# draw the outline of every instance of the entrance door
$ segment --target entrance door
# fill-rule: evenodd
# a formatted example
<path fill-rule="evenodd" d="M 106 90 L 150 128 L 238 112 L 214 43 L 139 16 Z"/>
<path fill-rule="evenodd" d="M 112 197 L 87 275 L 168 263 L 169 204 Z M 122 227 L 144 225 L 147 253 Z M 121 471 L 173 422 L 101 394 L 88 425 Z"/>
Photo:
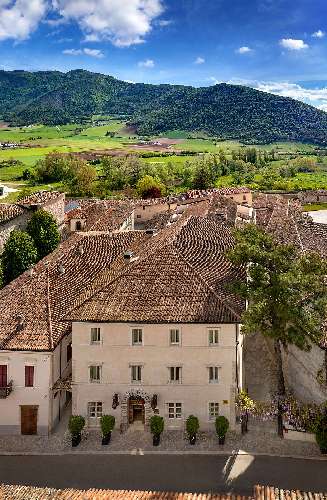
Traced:
<path fill-rule="evenodd" d="M 38 410 L 38 406 L 33 406 L 28 405 L 24 406 L 21 406 L 21 434 L 26 435 L 33 435 L 37 434 L 37 422 Z"/>
<path fill-rule="evenodd" d="M 135 422 L 139 422 L 144 424 L 145 420 L 145 416 L 144 401 L 143 399 L 132 399 L 132 397 L 129 401 L 129 423 L 131 424 Z"/>

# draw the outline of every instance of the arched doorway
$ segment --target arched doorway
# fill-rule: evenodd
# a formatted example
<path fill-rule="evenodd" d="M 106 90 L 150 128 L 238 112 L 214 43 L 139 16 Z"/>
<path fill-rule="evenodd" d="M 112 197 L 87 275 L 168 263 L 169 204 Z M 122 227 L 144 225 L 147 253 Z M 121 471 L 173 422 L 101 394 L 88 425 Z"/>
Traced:
<path fill-rule="evenodd" d="M 129 424 L 133 424 L 135 423 L 140 425 L 145 423 L 145 402 L 143 398 L 132 395 L 129 399 L 128 402 L 128 416 Z"/>
<path fill-rule="evenodd" d="M 131 425 L 135 428 L 149 429 L 149 421 L 152 414 L 153 416 L 153 411 L 151 408 L 151 396 L 141 389 L 134 388 L 124 394 L 121 400 L 121 428 L 124 432 Z"/>

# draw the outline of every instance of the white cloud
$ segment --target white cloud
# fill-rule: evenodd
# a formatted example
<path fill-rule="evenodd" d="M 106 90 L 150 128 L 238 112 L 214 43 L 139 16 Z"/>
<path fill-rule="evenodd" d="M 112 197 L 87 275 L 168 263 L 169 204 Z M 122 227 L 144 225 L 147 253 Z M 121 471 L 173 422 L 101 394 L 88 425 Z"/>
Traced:
<path fill-rule="evenodd" d="M 116 0 L 52 0 L 53 7 L 57 10 L 60 15 L 67 20 L 76 21 L 86 36 L 98 36 L 98 39 L 109 40 L 115 45 L 119 47 L 126 47 L 144 42 L 144 38 L 151 30 L 153 20 L 157 17 L 162 14 L 163 10 L 162 0 L 130 0 L 126 1 Z"/>
<path fill-rule="evenodd" d="M 300 39 L 294 39 L 288 38 L 290 39 L 281 39 L 279 42 L 280 45 L 284 48 L 288 50 L 301 50 L 309 48 L 308 44 L 304 43 L 304 41 Z"/>
<path fill-rule="evenodd" d="M 269 82 L 233 79 L 226 82 L 227 83 L 237 85 L 243 85 L 251 87 L 257 90 L 285 97 L 289 97 L 312 105 L 320 109 L 327 111 L 327 87 L 321 88 L 306 88 L 296 83 L 284 82 Z"/>
<path fill-rule="evenodd" d="M 92 57 L 98 58 L 102 58 L 105 56 L 104 55 L 101 50 L 97 49 L 84 48 L 83 50 L 81 49 L 76 49 L 72 48 L 74 49 L 67 49 L 63 50 L 63 54 L 68 55 L 75 56 L 84 55 L 82 54 Z"/>
<path fill-rule="evenodd" d="M 0 0 L 0 40 L 10 39 L 19 40 L 27 39 L 32 32 L 37 29 L 39 23 L 45 15 L 47 8 L 46 0 Z"/>
<path fill-rule="evenodd" d="M 200 65 L 205 63 L 205 59 L 202 57 L 197 57 L 195 61 L 194 62 L 195 64 Z"/>
<path fill-rule="evenodd" d="M 246 54 L 252 52 L 252 49 L 250 47 L 246 46 L 243 46 L 239 48 L 235 51 L 239 54 Z"/>
<path fill-rule="evenodd" d="M 317 32 L 312 33 L 312 35 L 311 36 L 315 38 L 323 38 L 325 36 L 325 32 L 323 32 L 323 31 L 319 29 L 320 30 L 315 31 Z"/>
<path fill-rule="evenodd" d="M 139 67 L 144 68 L 153 68 L 155 65 L 154 61 L 151 59 L 147 59 L 143 61 L 140 61 L 138 64 Z"/>
<path fill-rule="evenodd" d="M 66 49 L 61 52 L 66 55 L 70 55 L 75 56 L 82 55 L 82 50 L 78 49 Z"/>
<path fill-rule="evenodd" d="M 89 56 L 92 57 L 99 58 L 103 58 L 104 56 L 103 52 L 101 50 L 97 49 L 84 48 L 83 50 L 84 54 Z"/>
<path fill-rule="evenodd" d="M 171 20 L 159 20 L 158 23 L 159 26 L 164 27 L 171 25 L 174 22 Z"/>
<path fill-rule="evenodd" d="M 211 82 L 214 86 L 215 85 L 222 83 L 222 82 L 215 77 L 213 76 L 212 76 L 207 79 L 207 80 Z"/>

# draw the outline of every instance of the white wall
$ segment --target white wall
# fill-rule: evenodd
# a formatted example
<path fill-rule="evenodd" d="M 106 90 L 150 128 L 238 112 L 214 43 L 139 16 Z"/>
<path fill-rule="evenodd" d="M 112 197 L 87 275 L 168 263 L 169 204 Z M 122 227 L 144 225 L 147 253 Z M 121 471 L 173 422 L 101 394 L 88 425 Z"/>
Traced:
<path fill-rule="evenodd" d="M 49 423 L 49 412 L 51 361 L 51 353 L 0 351 L 0 364 L 7 364 L 8 377 L 8 381 L 13 380 L 13 389 L 8 397 L 0 400 L 0 433 L 16 433 L 20 434 L 21 429 L 20 416 L 20 405 L 38 405 L 38 434 L 47 434 Z M 32 365 L 35 367 L 34 372 L 34 387 L 25 387 L 25 365 Z"/>
<path fill-rule="evenodd" d="M 235 374 L 236 354 L 235 345 L 236 325 L 204 325 L 194 324 L 172 325 L 134 325 L 122 323 L 102 324 L 74 323 L 72 328 L 73 350 L 73 413 L 87 416 L 87 403 L 93 401 L 102 401 L 104 412 L 115 415 L 118 426 L 121 420 L 121 407 L 112 410 L 112 398 L 114 393 L 118 393 L 121 399 L 125 393 L 135 387 L 141 389 L 151 396 L 157 393 L 159 413 L 166 417 L 168 402 L 182 402 L 184 421 L 191 413 L 199 417 L 202 428 L 213 428 L 213 423 L 209 423 L 208 402 L 219 402 L 220 412 L 230 420 L 234 413 L 234 403 L 231 399 L 231 391 L 235 385 Z M 93 364 L 102 364 L 102 379 L 100 384 L 89 382 L 89 366 Z M 177 385 L 169 383 L 169 366 L 182 366 L 182 384 Z M 220 346 L 208 347 L 208 327 L 220 327 Z M 142 383 L 134 385 L 131 381 L 131 372 L 130 367 L 133 363 L 143 365 L 142 376 Z M 143 346 L 131 346 L 131 331 L 132 327 L 141 327 L 143 331 Z M 175 327 L 181 330 L 181 346 L 169 346 L 169 330 Z M 102 340 L 101 345 L 90 345 L 90 330 L 93 325 L 101 328 Z M 220 366 L 220 379 L 218 383 L 209 383 L 208 366 Z M 183 422 L 166 420 L 166 427 L 181 427 Z"/>

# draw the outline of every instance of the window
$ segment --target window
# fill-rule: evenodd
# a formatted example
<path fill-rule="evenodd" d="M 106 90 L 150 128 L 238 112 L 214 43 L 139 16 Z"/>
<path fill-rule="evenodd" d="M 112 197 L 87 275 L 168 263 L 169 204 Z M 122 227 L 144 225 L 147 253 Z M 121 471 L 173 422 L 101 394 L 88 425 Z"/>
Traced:
<path fill-rule="evenodd" d="M 209 345 L 212 346 L 218 345 L 219 341 L 219 329 L 209 329 L 208 331 L 208 335 Z"/>
<path fill-rule="evenodd" d="M 141 215 L 137 215 L 137 218 L 141 218 Z"/>
<path fill-rule="evenodd" d="M 25 387 L 33 387 L 34 385 L 34 366 L 25 366 Z"/>
<path fill-rule="evenodd" d="M 215 420 L 219 415 L 219 403 L 217 402 L 210 402 L 209 405 L 209 420 Z"/>
<path fill-rule="evenodd" d="M 246 199 L 246 195 L 243 195 L 243 200 L 246 201 L 247 197 Z"/>
<path fill-rule="evenodd" d="M 170 378 L 170 382 L 173 383 L 181 383 L 182 369 L 181 367 L 170 367 L 169 370 Z"/>
<path fill-rule="evenodd" d="M 94 365 L 96 366 L 91 366 L 89 367 L 90 377 L 90 382 L 99 383 L 101 379 L 101 368 L 103 368 L 99 365 Z"/>
<path fill-rule="evenodd" d="M 180 343 L 180 333 L 178 329 L 171 329 L 170 332 L 170 345 L 179 345 Z"/>
<path fill-rule="evenodd" d="M 102 402 L 89 402 L 88 405 L 88 417 L 91 418 L 101 418 L 102 414 Z"/>
<path fill-rule="evenodd" d="M 168 403 L 168 418 L 171 419 L 181 419 L 182 417 L 182 403 Z"/>
<path fill-rule="evenodd" d="M 217 366 L 213 367 L 209 367 L 209 383 L 217 383 L 219 380 L 219 367 L 215 367 Z"/>
<path fill-rule="evenodd" d="M 132 329 L 132 345 L 142 345 L 143 339 L 143 333 L 142 329 Z"/>
<path fill-rule="evenodd" d="M 69 343 L 66 348 L 66 357 L 67 363 L 71 360 L 72 356 L 72 343 Z"/>
<path fill-rule="evenodd" d="M 75 226 L 77 231 L 80 231 L 82 229 L 82 225 L 81 221 L 76 221 L 76 225 Z"/>
<path fill-rule="evenodd" d="M 96 344 L 100 343 L 101 339 L 101 335 L 100 328 L 91 328 L 91 344 Z"/>
<path fill-rule="evenodd" d="M 8 383 L 7 378 L 7 365 L 0 365 L 0 387 L 7 387 Z"/>
<path fill-rule="evenodd" d="M 141 382 L 142 378 L 142 366 L 140 365 L 133 365 L 135 366 L 131 366 L 131 381 L 134 382 Z"/>

